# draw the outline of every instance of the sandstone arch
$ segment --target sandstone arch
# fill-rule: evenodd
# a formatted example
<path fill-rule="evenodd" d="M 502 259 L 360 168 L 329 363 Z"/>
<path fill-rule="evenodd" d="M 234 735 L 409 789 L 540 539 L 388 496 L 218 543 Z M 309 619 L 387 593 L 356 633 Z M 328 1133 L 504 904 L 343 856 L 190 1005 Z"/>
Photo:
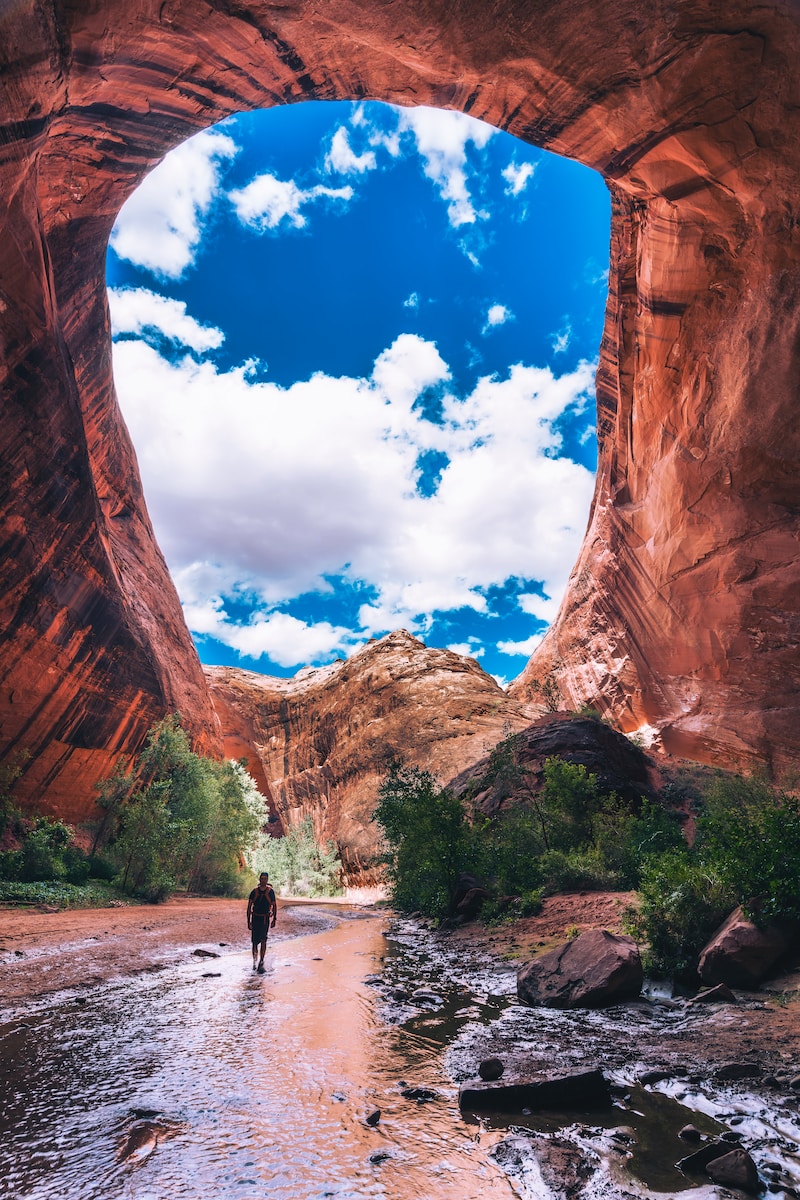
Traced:
<path fill-rule="evenodd" d="M 4 235 L 0 243 L 0 321 L 3 335 L 1 744 L 4 755 L 30 751 L 22 794 L 78 817 L 91 806 L 90 786 L 167 706 L 181 708 L 208 749 L 219 749 L 219 734 L 206 686 L 144 508 L 133 452 L 113 392 L 104 279 L 104 249 L 116 211 L 147 169 L 181 139 L 234 111 L 311 98 L 372 98 L 457 108 L 602 171 L 613 195 L 612 273 L 598 384 L 600 466 L 589 531 L 558 622 L 515 690 L 523 697 L 531 674 L 553 665 L 570 699 L 598 702 L 630 728 L 646 722 L 662 729 L 667 746 L 700 757 L 784 765 L 798 751 L 798 438 L 793 406 L 800 375 L 800 241 L 798 209 L 800 10 L 795 0 L 760 5 L 714 0 L 611 0 L 599 7 L 588 0 L 388 0 L 370 5 L 348 0 L 13 0 L 0 15 L 3 103 L 0 142 Z"/>

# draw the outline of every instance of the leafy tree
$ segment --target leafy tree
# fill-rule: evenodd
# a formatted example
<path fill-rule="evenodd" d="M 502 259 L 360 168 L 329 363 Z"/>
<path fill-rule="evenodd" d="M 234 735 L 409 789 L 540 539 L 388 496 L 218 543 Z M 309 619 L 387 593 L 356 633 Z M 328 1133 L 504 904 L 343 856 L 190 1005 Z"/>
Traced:
<path fill-rule="evenodd" d="M 342 865 L 335 842 L 319 843 L 315 837 L 311 818 L 307 817 L 296 827 L 292 828 L 281 838 L 262 837 L 253 860 L 253 869 L 257 872 L 265 870 L 269 873 L 271 883 L 279 893 L 300 896 L 334 896 L 342 893 L 341 881 Z"/>
<path fill-rule="evenodd" d="M 383 831 L 387 849 L 385 857 L 394 903 L 404 911 L 419 911 L 440 919 L 448 913 L 458 876 L 472 865 L 473 836 L 461 801 L 449 790 L 441 788 L 431 773 L 394 761 L 381 785 L 374 818 Z"/>
<path fill-rule="evenodd" d="M 211 892 L 236 892 L 242 887 L 245 852 L 256 842 L 259 830 L 267 820 L 266 803 L 241 763 L 219 763 L 194 754 L 177 715 L 169 716 L 153 728 L 130 773 L 117 772 L 101 791 L 101 800 L 116 823 L 108 853 L 117 864 L 120 887 L 154 901 L 164 898 L 183 885 Z"/>

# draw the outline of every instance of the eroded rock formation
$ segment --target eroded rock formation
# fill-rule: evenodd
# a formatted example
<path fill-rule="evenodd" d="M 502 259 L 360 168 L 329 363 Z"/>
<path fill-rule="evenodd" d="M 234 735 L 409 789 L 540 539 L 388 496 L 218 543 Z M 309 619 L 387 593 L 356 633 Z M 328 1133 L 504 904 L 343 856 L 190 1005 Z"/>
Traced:
<path fill-rule="evenodd" d="M 629 0 L 509 0 L 498 7 L 479 0 L 389 0 L 377 6 L 343 0 L 238 1 L 154 0 L 15 0 L 0 12 L 0 185 L 4 211 L 0 256 L 3 418 L 0 428 L 0 546 L 2 550 L 0 737 L 4 759 L 29 751 L 18 797 L 75 815 L 85 808 L 93 779 L 137 745 L 152 719 L 177 706 L 209 750 L 220 746 L 209 699 L 142 501 L 135 459 L 114 398 L 104 282 L 104 247 L 116 212 L 149 167 L 180 140 L 234 111 L 316 98 L 371 98 L 460 109 L 603 172 L 614 197 L 610 293 L 598 381 L 599 475 L 589 531 L 558 621 L 515 693 L 525 699 L 532 676 L 553 670 L 568 701 L 591 701 L 630 728 L 649 724 L 669 749 L 701 758 L 785 765 L 799 751 L 798 393 L 800 313 L 800 139 L 800 13 L 794 0 L 755 5 L 739 0 L 667 0 L 647 7 Z"/>
<path fill-rule="evenodd" d="M 350 876 L 366 883 L 377 852 L 377 831 L 371 822 L 378 786 L 392 756 L 431 771 L 443 782 L 480 757 L 510 729 L 521 729 L 529 718 L 474 661 L 445 650 L 432 649 L 402 630 L 368 644 L 348 661 L 301 673 L 293 679 L 280 679 L 234 668 L 209 667 L 205 669 L 229 754 L 245 754 L 255 777 L 265 780 L 284 829 L 311 817 L 318 835 L 336 839 Z"/>

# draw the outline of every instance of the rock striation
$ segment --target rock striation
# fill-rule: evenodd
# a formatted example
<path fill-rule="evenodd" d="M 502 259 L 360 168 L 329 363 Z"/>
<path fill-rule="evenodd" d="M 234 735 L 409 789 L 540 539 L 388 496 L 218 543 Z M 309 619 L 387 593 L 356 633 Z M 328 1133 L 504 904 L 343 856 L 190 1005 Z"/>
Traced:
<path fill-rule="evenodd" d="M 348 660 L 301 672 L 292 679 L 278 679 L 235 668 L 205 667 L 205 671 L 223 731 L 227 753 L 247 756 L 254 777 L 265 782 L 284 831 L 311 817 L 318 836 L 337 840 L 348 875 L 362 884 L 368 881 L 378 853 L 377 832 L 371 821 L 379 784 L 389 760 L 395 756 L 433 772 L 443 782 L 495 744 L 507 730 L 525 727 L 527 715 L 474 660 L 449 651 L 430 648 L 403 630 L 367 644 Z"/>
<path fill-rule="evenodd" d="M 553 672 L 568 703 L 596 705 L 627 729 L 654 728 L 669 751 L 700 759 L 784 767 L 800 753 L 800 589 L 797 389 L 800 322 L 800 143 L 794 133 L 800 101 L 800 11 L 782 0 L 667 0 L 655 6 L 584 0 L 509 0 L 500 10 L 479 0 L 389 0 L 377 6 L 334 0 L 265 5 L 255 0 L 105 0 L 104 4 L 18 0 L 0 12 L 0 182 L 4 225 L 0 248 L 0 561 L 0 756 L 24 765 L 17 798 L 74 816 L 86 809 L 93 779 L 138 746 L 148 725 L 170 707 L 181 709 L 199 744 L 218 752 L 220 740 L 209 698 L 146 512 L 134 454 L 114 397 L 104 279 L 105 248 L 116 212 L 149 168 L 179 141 L 233 112 L 308 99 L 369 98 L 458 109 L 601 171 L 611 188 L 613 207 L 609 298 L 597 380 L 599 472 L 588 532 L 558 620 L 514 691 L 522 702 L 531 698 L 531 680 Z"/>

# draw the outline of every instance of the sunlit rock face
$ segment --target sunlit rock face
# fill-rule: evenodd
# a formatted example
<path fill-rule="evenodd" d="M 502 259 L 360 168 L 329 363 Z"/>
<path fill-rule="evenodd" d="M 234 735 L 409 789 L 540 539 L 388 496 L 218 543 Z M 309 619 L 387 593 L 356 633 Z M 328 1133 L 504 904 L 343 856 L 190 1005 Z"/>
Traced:
<path fill-rule="evenodd" d="M 368 883 L 378 854 L 377 831 L 371 820 L 381 780 L 392 757 L 431 771 L 444 782 L 481 757 L 509 730 L 521 729 L 528 721 L 523 711 L 475 661 L 445 650 L 429 648 L 403 630 L 366 645 L 347 662 L 302 672 L 293 679 L 280 679 L 233 668 L 209 667 L 205 669 L 225 737 L 226 751 L 246 756 L 252 773 L 266 782 L 284 831 L 311 817 L 317 836 L 338 842 L 351 882 Z M 249 737 L 250 751 L 241 749 Z"/>
<path fill-rule="evenodd" d="M 591 702 L 631 729 L 645 724 L 661 730 L 666 748 L 700 758 L 784 766 L 800 752 L 797 425 L 800 226 L 798 208 L 800 14 L 795 4 L 672 0 L 650 7 L 624 0 L 509 0 L 501 10 L 480 0 L 387 0 L 379 6 L 336 0 L 198 5 L 194 0 L 109 0 L 93 6 L 15 0 L 0 13 L 0 183 L 6 208 L 0 262 L 2 551 L 0 737 L 5 760 L 28 752 L 17 798 L 76 816 L 87 810 L 93 780 L 139 744 L 148 725 L 170 707 L 181 710 L 199 745 L 217 753 L 222 748 L 210 700 L 143 504 L 135 458 L 117 407 L 113 386 L 104 275 L 105 246 L 116 212 L 147 170 L 183 138 L 235 111 L 313 98 L 372 98 L 457 108 L 603 172 L 614 196 L 610 295 L 598 382 L 600 469 L 587 537 L 557 624 L 514 692 L 525 700 L 531 680 L 551 668 L 567 700 Z"/>

